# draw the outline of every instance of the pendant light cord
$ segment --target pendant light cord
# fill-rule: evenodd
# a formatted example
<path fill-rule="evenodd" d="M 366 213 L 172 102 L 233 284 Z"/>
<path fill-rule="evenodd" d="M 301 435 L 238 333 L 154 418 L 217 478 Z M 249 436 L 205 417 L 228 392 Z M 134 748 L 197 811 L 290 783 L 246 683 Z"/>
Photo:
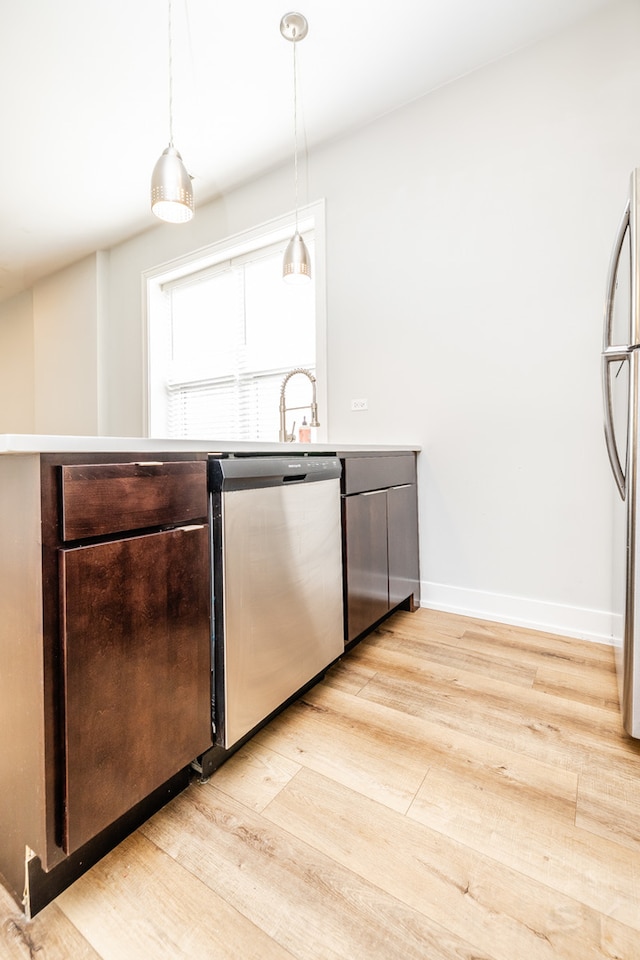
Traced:
<path fill-rule="evenodd" d="M 297 39 L 294 35 L 293 45 L 293 76 L 294 108 L 293 112 L 294 120 L 294 174 L 295 196 L 295 233 L 298 234 L 298 153 L 297 130 L 297 82 L 296 53 Z"/>
<path fill-rule="evenodd" d="M 173 138 L 173 68 L 172 45 L 172 1 L 168 0 L 168 55 L 169 77 L 169 143 L 170 147 L 174 147 Z"/>

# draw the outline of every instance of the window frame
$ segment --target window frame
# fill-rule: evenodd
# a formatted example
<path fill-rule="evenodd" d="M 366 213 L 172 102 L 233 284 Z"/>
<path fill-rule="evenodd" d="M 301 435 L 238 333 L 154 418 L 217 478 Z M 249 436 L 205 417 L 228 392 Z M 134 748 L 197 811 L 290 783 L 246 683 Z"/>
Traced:
<path fill-rule="evenodd" d="M 143 420 L 147 437 L 160 437 L 152 421 L 152 398 L 153 378 L 151 374 L 155 353 L 159 352 L 160 347 L 153 335 L 152 312 L 162 309 L 163 297 L 162 288 L 164 284 L 210 269 L 227 260 L 240 257 L 289 238 L 295 228 L 295 213 L 289 213 L 160 264 L 142 273 L 143 347 Z M 315 338 L 316 355 L 315 370 L 319 425 L 315 438 L 318 442 L 326 442 L 328 437 L 327 370 L 326 232 L 325 215 L 325 200 L 321 199 L 298 209 L 298 224 L 300 233 L 313 228 L 315 249 L 313 265 L 314 275 L 316 333 Z M 224 438 L 211 437 L 202 439 L 220 440 Z"/>

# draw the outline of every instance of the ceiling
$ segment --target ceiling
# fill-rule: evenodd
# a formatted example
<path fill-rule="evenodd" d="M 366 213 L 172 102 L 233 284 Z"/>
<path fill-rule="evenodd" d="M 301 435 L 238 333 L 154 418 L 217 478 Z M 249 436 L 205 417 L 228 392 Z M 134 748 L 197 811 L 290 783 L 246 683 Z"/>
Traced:
<path fill-rule="evenodd" d="M 363 124 L 450 81 L 552 33 L 608 4 L 612 0 L 394 0 L 302 0 L 300 7 L 285 7 L 282 0 L 172 0 L 174 139 L 194 180 L 196 206 L 293 155 L 292 46 L 279 35 L 280 18 L 291 9 L 300 10 L 309 20 L 309 36 L 297 47 L 300 142 L 309 147 Z M 36 279 L 97 249 L 104 248 L 157 224 L 148 206 L 151 168 L 168 142 L 168 21 L 166 0 L 15 0 L 4 4 L 0 20 L 0 127 L 3 133 L 0 172 L 0 301 L 32 285 Z"/>

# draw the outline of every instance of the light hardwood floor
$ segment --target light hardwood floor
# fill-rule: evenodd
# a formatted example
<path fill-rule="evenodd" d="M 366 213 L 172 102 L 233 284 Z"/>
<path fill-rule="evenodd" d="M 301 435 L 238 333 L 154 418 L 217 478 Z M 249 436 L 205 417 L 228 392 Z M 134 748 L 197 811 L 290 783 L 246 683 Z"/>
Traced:
<path fill-rule="evenodd" d="M 268 725 L 205 784 L 194 783 L 28 924 L 0 890 L 0 957 L 45 960 L 146 960 L 279 958 L 373 960 L 637 960 L 640 956 L 640 743 L 625 737 L 619 718 L 612 649 L 604 646 L 421 609 L 414 614 L 398 613 L 333 667 L 322 682 Z"/>

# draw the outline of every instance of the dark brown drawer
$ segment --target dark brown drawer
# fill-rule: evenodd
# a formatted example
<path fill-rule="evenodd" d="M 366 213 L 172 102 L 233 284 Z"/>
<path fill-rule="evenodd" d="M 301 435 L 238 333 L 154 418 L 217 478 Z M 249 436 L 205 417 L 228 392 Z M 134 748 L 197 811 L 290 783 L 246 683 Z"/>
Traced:
<path fill-rule="evenodd" d="M 415 454 L 402 454 L 398 455 L 345 458 L 344 462 L 343 479 L 343 494 L 353 494 L 416 482 Z"/>
<path fill-rule="evenodd" d="M 182 462 L 101 464 L 61 466 L 61 495 L 62 505 L 61 538 L 66 541 L 98 536 L 138 529 L 179 524 L 189 520 L 204 519 L 207 515 L 207 495 L 206 464 L 203 460 Z"/>

